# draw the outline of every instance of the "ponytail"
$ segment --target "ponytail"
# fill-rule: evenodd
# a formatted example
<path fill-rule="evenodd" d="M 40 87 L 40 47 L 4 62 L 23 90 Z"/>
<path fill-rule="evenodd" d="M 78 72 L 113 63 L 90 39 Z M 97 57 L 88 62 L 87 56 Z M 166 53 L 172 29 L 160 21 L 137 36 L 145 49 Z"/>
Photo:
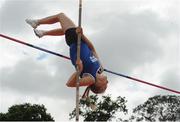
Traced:
<path fill-rule="evenodd" d="M 83 98 L 87 98 L 89 96 L 90 86 L 88 86 L 84 92 L 83 96 L 81 97 Z"/>

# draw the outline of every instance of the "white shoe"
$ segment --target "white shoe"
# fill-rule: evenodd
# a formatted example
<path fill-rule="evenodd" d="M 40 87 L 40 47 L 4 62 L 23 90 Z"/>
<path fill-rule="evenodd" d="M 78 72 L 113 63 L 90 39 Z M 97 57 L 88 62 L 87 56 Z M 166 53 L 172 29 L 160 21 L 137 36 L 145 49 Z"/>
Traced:
<path fill-rule="evenodd" d="M 28 23 L 31 27 L 33 27 L 34 29 L 37 28 L 38 24 L 38 21 L 37 20 L 27 19 L 25 20 L 27 24 Z"/>
<path fill-rule="evenodd" d="M 36 36 L 40 38 L 44 36 L 44 32 L 46 31 L 34 29 L 34 32 Z"/>

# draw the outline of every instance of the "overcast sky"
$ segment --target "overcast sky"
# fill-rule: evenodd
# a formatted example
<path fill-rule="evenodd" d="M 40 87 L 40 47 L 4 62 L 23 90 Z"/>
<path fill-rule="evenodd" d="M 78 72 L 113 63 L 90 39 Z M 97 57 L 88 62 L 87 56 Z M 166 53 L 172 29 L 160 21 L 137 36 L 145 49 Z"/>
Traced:
<path fill-rule="evenodd" d="M 145 80 L 152 83 L 162 85 L 180 91 L 180 23 L 180 0 L 153 0 L 149 1 L 145 0 L 83 0 L 83 8 L 82 25 L 85 33 L 95 46 L 104 67 L 110 70 Z M 65 84 L 69 77 L 74 71 L 74 69 L 70 61 L 44 53 L 2 38 L 0 38 L 0 53 L 1 57 L 0 64 L 0 112 L 7 112 L 9 106 L 26 102 L 38 104 L 44 104 L 47 108 L 49 113 L 57 120 L 67 121 L 69 117 L 68 114 L 72 111 L 75 106 L 75 89 L 67 88 Z M 35 45 L 55 51 L 64 55 L 69 55 L 68 48 L 65 43 L 64 37 L 44 37 L 40 39 L 35 36 L 30 26 L 25 23 L 25 18 L 37 19 L 63 12 L 69 16 L 76 24 L 78 21 L 78 0 L 0 0 L 0 33 L 11 36 Z M 125 97 L 128 101 L 127 105 L 129 109 L 141 104 L 150 97 L 159 94 L 173 94 L 168 92 L 123 78 L 110 74 L 106 73 L 109 81 L 109 85 L 104 95 L 110 94 L 114 97 L 120 96 Z M 45 29 L 60 28 L 59 24 L 39 26 L 39 29 Z M 81 88 L 81 93 L 84 91 Z"/>

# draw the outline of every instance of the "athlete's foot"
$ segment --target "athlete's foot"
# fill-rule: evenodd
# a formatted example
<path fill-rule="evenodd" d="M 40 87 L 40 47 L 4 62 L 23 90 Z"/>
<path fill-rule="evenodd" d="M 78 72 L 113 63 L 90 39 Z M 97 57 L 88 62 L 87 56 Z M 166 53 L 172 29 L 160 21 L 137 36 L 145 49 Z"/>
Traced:
<path fill-rule="evenodd" d="M 45 31 L 41 30 L 34 29 L 34 32 L 36 36 L 40 38 L 44 36 Z"/>
<path fill-rule="evenodd" d="M 38 20 L 27 19 L 25 20 L 26 22 L 27 23 L 32 27 L 35 29 L 36 28 L 38 28 L 36 27 L 40 24 L 38 24 Z"/>

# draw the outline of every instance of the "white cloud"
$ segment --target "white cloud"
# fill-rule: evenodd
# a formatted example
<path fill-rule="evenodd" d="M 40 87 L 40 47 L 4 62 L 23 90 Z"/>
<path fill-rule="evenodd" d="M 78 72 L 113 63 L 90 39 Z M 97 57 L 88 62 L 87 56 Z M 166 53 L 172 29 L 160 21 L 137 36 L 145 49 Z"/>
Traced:
<path fill-rule="evenodd" d="M 28 17 L 33 16 L 33 13 L 36 13 L 36 15 L 40 14 L 44 14 L 42 13 L 45 12 L 45 11 L 41 5 L 41 2 L 36 1 L 32 0 L 30 1 L 20 0 L 22 1 L 16 0 L 8 0 L 4 2 L 2 8 L 1 6 L 0 17 L 0 23 L 1 27 L 0 30 L 4 32 L 11 32 L 19 34 L 23 31 L 27 31 L 24 29 L 26 29 L 24 25 L 24 20 Z"/>

